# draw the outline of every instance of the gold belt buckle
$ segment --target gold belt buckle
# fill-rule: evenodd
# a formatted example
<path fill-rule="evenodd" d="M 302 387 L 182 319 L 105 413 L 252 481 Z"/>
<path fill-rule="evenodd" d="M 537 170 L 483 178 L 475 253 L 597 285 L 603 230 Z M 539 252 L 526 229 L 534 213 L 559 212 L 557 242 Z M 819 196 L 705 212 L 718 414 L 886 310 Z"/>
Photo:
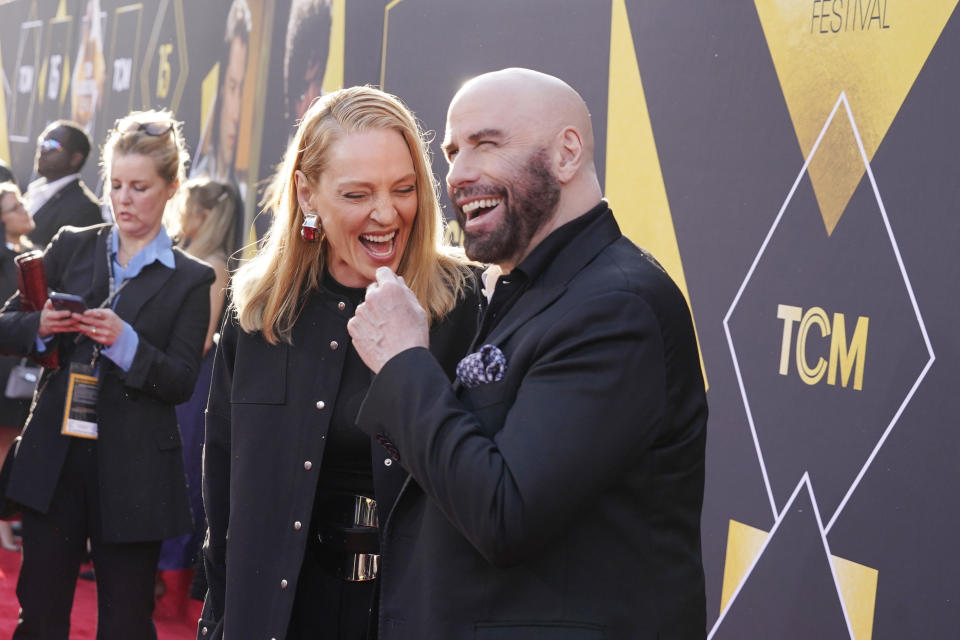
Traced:
<path fill-rule="evenodd" d="M 377 578 L 379 567 L 379 553 L 334 552 L 327 556 L 328 568 L 340 579 L 351 582 L 363 582 Z M 338 519 L 343 525 L 354 528 L 362 528 L 370 530 L 364 535 L 375 534 L 379 524 L 375 499 L 360 495 L 345 495 L 336 497 L 337 511 L 340 515 Z M 319 541 L 324 544 L 324 533 L 319 533 Z"/>
<path fill-rule="evenodd" d="M 361 582 L 373 580 L 377 577 L 379 568 L 379 554 L 375 554 L 355 553 L 356 554 L 349 554 L 343 568 L 343 580 L 351 582 Z"/>
<path fill-rule="evenodd" d="M 372 580 L 377 577 L 379 566 L 379 554 L 355 553 L 348 555 L 343 568 L 344 581 L 359 582 Z M 354 495 L 354 504 L 353 525 L 360 526 L 378 528 L 378 518 L 375 499 L 359 495 Z"/>

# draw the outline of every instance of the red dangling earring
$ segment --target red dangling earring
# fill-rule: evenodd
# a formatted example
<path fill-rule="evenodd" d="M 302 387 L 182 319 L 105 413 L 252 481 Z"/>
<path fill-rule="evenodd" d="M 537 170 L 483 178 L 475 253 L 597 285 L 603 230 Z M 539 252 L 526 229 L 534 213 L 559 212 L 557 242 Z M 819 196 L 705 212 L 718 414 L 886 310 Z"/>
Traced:
<path fill-rule="evenodd" d="M 304 213 L 304 220 L 302 224 L 300 234 L 305 241 L 313 243 L 318 241 L 320 237 L 321 228 L 321 222 L 316 214 Z"/>

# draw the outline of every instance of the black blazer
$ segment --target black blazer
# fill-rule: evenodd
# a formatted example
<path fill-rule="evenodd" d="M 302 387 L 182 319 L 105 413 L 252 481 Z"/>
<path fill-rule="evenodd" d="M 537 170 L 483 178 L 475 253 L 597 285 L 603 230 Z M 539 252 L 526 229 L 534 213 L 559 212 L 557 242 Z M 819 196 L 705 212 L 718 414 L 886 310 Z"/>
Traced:
<path fill-rule="evenodd" d="M 53 195 L 33 216 L 36 227 L 28 236 L 38 249 L 43 249 L 63 226 L 85 227 L 103 223 L 99 201 L 79 178 L 68 183 Z"/>
<path fill-rule="evenodd" d="M 121 291 L 116 300 L 115 312 L 134 327 L 140 339 L 130 370 L 126 373 L 106 357 L 100 357 L 100 380 L 97 410 L 99 433 L 97 442 L 103 537 L 110 542 L 154 541 L 193 531 L 174 405 L 190 398 L 197 375 L 209 317 L 209 288 L 215 277 L 211 267 L 174 248 L 175 268 L 170 269 L 157 262 L 149 265 Z M 13 500 L 43 513 L 48 509 L 69 444 L 69 437 L 60 434 L 71 355 L 90 354 L 90 340 L 73 341 L 76 334 L 60 334 L 48 348 L 58 348 L 62 367 L 55 371 L 45 370 L 35 405 L 24 430 L 7 493 Z M 64 228 L 45 251 L 44 264 L 50 289 L 82 295 L 88 307 L 96 307 L 108 296 L 107 245 L 111 225 L 105 224 L 86 229 Z M 34 351 L 40 312 L 19 312 L 19 296 L 12 296 L 0 316 L 0 348 L 24 354 Z"/>
<path fill-rule="evenodd" d="M 705 632 L 705 599 L 699 530 L 704 481 L 704 454 L 707 407 L 691 317 L 681 292 L 655 262 L 622 235 L 609 210 L 565 247 L 493 329 L 485 343 L 496 345 L 507 358 L 503 379 L 471 388 L 446 385 L 444 373 L 427 350 L 410 348 L 389 361 L 373 381 L 357 422 L 369 434 L 383 433 L 392 441 L 410 475 L 384 531 L 379 634 L 382 640 L 435 638 L 501 640 L 542 638 L 589 639 L 702 638 Z"/>
<path fill-rule="evenodd" d="M 356 311 L 349 300 L 331 291 L 310 294 L 292 332 L 293 347 L 283 342 L 270 346 L 260 333 L 244 333 L 231 314 L 224 325 L 215 360 L 206 423 L 204 459 L 204 502 L 209 528 L 204 554 L 209 588 L 198 630 L 198 638 L 285 638 L 306 546 L 318 476 L 333 408 L 337 401 L 341 372 L 351 341 L 345 325 Z M 437 360 L 446 387 L 477 328 L 480 295 L 474 278 L 467 295 L 444 320 L 431 327 L 431 349 Z M 407 474 L 378 442 L 371 438 L 374 488 L 380 523 L 385 521 Z"/>
<path fill-rule="evenodd" d="M 20 361 L 20 357 L 0 355 L 0 426 L 15 427 L 22 427 L 29 408 L 30 401 L 26 399 L 14 399 L 6 398 L 3 393 L 11 369 Z M 17 253 L 7 247 L 0 237 L 0 303 L 17 291 L 16 268 L 14 261 Z"/>

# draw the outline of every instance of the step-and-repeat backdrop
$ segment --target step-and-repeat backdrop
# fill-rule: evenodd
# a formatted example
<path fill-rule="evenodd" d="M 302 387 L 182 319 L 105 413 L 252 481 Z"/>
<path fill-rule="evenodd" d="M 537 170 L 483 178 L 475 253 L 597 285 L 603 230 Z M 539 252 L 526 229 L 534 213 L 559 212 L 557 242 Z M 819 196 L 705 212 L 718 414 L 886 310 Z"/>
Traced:
<path fill-rule="evenodd" d="M 604 189 L 625 232 L 659 258 L 689 298 L 698 334 L 711 406 L 703 529 L 712 638 L 948 638 L 960 629 L 960 556 L 955 549 L 960 515 L 960 342 L 958 338 L 960 259 L 960 38 L 959 0 L 743 0 L 707 3 L 624 0 L 221 0 L 200 3 L 183 0 L 10 0 L 0 3 L 0 57 L 2 64 L 0 152 L 23 186 L 32 178 L 36 137 L 50 120 L 71 117 L 87 129 L 98 148 L 115 119 L 133 108 L 167 107 L 184 121 L 194 171 L 237 183 L 244 195 L 247 238 L 255 237 L 258 194 L 283 152 L 296 121 L 313 97 L 342 86 L 370 83 L 400 95 L 441 138 L 446 106 L 461 83 L 476 73 L 508 66 L 527 66 L 563 77 L 583 95 L 592 110 Z M 100 184 L 93 157 L 83 173 L 91 187 Z M 446 168 L 435 148 L 434 169 L 441 180 Z M 447 237 L 460 238 L 454 223 Z"/>

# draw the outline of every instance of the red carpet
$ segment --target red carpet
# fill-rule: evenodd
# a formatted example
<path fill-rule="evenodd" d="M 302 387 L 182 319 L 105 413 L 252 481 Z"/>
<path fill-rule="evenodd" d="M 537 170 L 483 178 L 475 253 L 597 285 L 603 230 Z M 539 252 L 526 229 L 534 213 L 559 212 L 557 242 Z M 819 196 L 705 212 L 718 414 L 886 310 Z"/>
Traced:
<path fill-rule="evenodd" d="M 163 572 L 166 589 L 164 596 L 158 600 L 154 617 L 158 634 L 158 640 L 193 640 L 196 636 L 196 625 L 201 603 L 187 598 L 192 571 L 179 571 L 175 572 Z M 17 622 L 19 607 L 15 592 L 17 577 L 20 565 L 20 553 L 0 549 L 0 639 L 6 640 L 11 637 Z M 78 580 L 72 615 L 71 640 L 94 640 L 96 628 L 96 587 L 94 581 Z"/>

